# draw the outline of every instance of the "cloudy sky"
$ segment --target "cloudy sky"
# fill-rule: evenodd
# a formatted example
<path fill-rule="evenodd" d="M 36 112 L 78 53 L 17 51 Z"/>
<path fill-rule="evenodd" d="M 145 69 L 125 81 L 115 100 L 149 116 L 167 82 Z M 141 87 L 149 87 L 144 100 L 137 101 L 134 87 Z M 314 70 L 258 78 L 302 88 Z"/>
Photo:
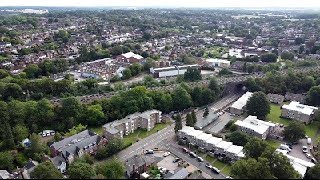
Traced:
<path fill-rule="evenodd" d="M 162 6 L 185 7 L 309 7 L 320 8 L 320 0 L 0 0 L 0 6 L 133 6 L 137 7 L 146 6 L 155 6 L 153 7 Z"/>

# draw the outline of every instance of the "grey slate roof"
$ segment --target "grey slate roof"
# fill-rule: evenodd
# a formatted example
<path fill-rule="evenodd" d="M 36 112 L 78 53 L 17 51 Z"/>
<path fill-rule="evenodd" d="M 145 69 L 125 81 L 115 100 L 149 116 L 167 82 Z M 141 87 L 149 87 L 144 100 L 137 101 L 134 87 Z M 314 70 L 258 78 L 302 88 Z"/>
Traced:
<path fill-rule="evenodd" d="M 186 168 L 182 168 L 180 169 L 172 176 L 167 179 L 185 179 L 188 175 L 189 174 Z"/>

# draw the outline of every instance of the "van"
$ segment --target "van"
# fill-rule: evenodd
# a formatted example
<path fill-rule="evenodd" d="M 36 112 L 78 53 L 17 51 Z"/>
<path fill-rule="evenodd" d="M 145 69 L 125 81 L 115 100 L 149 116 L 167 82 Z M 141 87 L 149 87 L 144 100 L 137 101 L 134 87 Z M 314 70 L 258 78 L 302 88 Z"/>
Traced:
<path fill-rule="evenodd" d="M 307 138 L 307 144 L 309 144 L 309 146 L 312 142 L 311 138 Z"/>
<path fill-rule="evenodd" d="M 288 148 L 290 147 L 284 144 L 281 144 L 279 148 L 279 149 L 284 150 L 286 150 L 290 152 L 291 150 L 291 148 Z"/>

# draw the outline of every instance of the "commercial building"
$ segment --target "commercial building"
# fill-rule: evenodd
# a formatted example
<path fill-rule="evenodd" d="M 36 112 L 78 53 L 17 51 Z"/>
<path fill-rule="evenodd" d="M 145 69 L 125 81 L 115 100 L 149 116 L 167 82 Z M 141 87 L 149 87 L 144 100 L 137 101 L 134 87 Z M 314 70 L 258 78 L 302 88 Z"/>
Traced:
<path fill-rule="evenodd" d="M 216 67 L 228 68 L 230 65 L 230 61 L 222 59 L 207 59 L 206 62 L 207 62 L 209 66 Z"/>
<path fill-rule="evenodd" d="M 141 113 L 139 112 L 127 116 L 124 118 L 120 120 L 118 120 L 105 124 L 103 127 L 104 134 L 107 139 L 111 139 L 116 137 L 119 138 L 123 138 L 123 136 L 132 133 L 139 128 L 148 130 L 149 131 L 154 128 L 155 125 L 162 122 L 162 115 L 161 117 L 162 112 L 157 110 L 149 110 Z"/>
<path fill-rule="evenodd" d="M 189 68 L 195 68 L 200 69 L 200 66 L 196 64 L 194 65 L 189 65 L 179 66 L 175 66 L 159 68 L 150 68 L 150 72 L 155 78 L 170 77 L 179 75 L 183 75 L 187 70 Z"/>
<path fill-rule="evenodd" d="M 285 118 L 292 119 L 303 122 L 307 124 L 308 124 L 314 119 L 315 113 L 318 109 L 317 107 L 310 106 L 302 104 L 296 101 L 292 101 L 289 105 L 283 105 L 282 107 L 282 111 L 281 116 Z"/>
<path fill-rule="evenodd" d="M 229 108 L 230 113 L 237 115 L 239 115 L 243 114 L 247 102 L 252 95 L 254 93 L 248 92 L 245 93 L 245 94 L 241 96 L 238 100 L 231 105 L 230 110 Z"/>
<path fill-rule="evenodd" d="M 276 124 L 269 122 L 263 121 L 258 119 L 257 116 L 252 116 L 250 115 L 245 119 L 241 121 L 242 120 L 237 120 L 235 123 L 236 126 L 237 124 L 238 129 L 250 135 L 252 135 L 258 137 L 262 139 L 266 139 L 268 137 L 269 133 L 273 131 L 273 129 L 276 125 Z"/>

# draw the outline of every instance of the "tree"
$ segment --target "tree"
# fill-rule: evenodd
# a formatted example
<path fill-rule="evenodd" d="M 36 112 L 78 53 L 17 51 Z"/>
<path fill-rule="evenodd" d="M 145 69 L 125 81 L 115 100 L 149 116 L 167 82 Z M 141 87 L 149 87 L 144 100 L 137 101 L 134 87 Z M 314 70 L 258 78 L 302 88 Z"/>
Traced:
<path fill-rule="evenodd" d="M 0 121 L 1 125 L 0 129 L 1 135 L 1 139 L 3 139 L 3 147 L 6 149 L 13 149 L 15 146 L 13 134 L 11 128 L 11 124 L 10 126 L 9 121 L 8 106 L 6 102 L 0 101 Z"/>
<path fill-rule="evenodd" d="M 268 165 L 268 160 L 264 158 L 260 158 L 258 162 L 256 159 L 250 158 L 248 159 L 243 159 L 239 160 L 232 165 L 231 168 L 231 176 L 236 179 L 275 179 L 275 178 L 272 174 Z"/>
<path fill-rule="evenodd" d="M 13 128 L 13 132 L 16 142 L 21 142 L 21 141 L 29 136 L 29 132 L 28 128 L 24 125 L 20 124 L 18 124 Z"/>
<path fill-rule="evenodd" d="M 315 86 L 311 88 L 308 92 L 307 96 L 307 100 L 308 104 L 315 106 L 320 106 L 320 86 Z"/>
<path fill-rule="evenodd" d="M 196 124 L 197 122 L 197 118 L 194 110 L 192 110 L 191 115 L 193 122 L 193 124 Z"/>
<path fill-rule="evenodd" d="M 27 68 L 23 71 L 27 73 L 26 74 L 27 78 L 33 79 L 31 78 L 36 78 L 38 77 L 40 73 L 40 69 L 39 69 L 38 65 L 34 64 L 30 64 L 32 65 L 27 66 Z"/>
<path fill-rule="evenodd" d="M 125 69 L 122 73 L 123 76 L 121 77 L 125 80 L 128 79 L 132 77 L 131 70 L 129 69 Z"/>
<path fill-rule="evenodd" d="M 0 152 L 0 169 L 11 171 L 15 168 L 14 167 L 13 160 L 14 160 L 12 155 L 11 153 L 7 151 L 8 152 Z"/>
<path fill-rule="evenodd" d="M 78 125 L 71 128 L 71 130 L 70 128 L 68 132 L 63 135 L 67 136 L 71 136 L 76 134 L 86 129 L 87 127 L 87 125 L 82 125 L 81 123 L 79 124 Z"/>
<path fill-rule="evenodd" d="M 68 173 L 70 178 L 73 179 L 89 179 L 95 176 L 96 175 L 95 172 L 94 168 L 89 164 L 88 163 L 76 162 L 74 163 L 72 163 L 68 169 Z"/>
<path fill-rule="evenodd" d="M 319 179 L 320 175 L 320 165 L 319 163 L 309 169 L 306 174 L 305 177 L 305 179 Z"/>
<path fill-rule="evenodd" d="M 296 142 L 300 139 L 304 137 L 305 137 L 305 129 L 303 124 L 299 122 L 293 121 L 286 127 L 285 128 L 283 132 L 284 138 L 290 142 Z"/>
<path fill-rule="evenodd" d="M 106 146 L 99 149 L 95 157 L 100 160 L 111 156 L 119 152 L 124 148 L 124 144 L 123 140 L 118 138 L 115 138 L 108 142 L 108 144 Z"/>
<path fill-rule="evenodd" d="M 246 157 L 250 158 L 254 158 L 257 159 L 261 156 L 265 149 L 268 145 L 265 141 L 260 139 L 256 137 L 251 137 L 244 147 L 244 150 Z"/>
<path fill-rule="evenodd" d="M 246 105 L 246 109 L 247 109 L 249 115 L 257 116 L 259 120 L 260 119 L 265 119 L 266 115 L 270 113 L 270 103 L 267 97 L 263 92 L 259 91 L 252 94 L 252 95 L 249 99 Z"/>
<path fill-rule="evenodd" d="M 143 66 L 138 63 L 135 63 L 130 66 L 129 67 L 129 68 L 131 72 L 132 76 L 136 76 L 136 75 L 140 74 L 143 67 Z"/>
<path fill-rule="evenodd" d="M 117 159 L 113 158 L 111 160 L 107 161 L 104 163 L 96 166 L 96 170 L 97 174 L 101 174 L 109 179 L 120 179 L 124 178 L 125 170 L 125 168 L 122 162 Z"/>
<path fill-rule="evenodd" d="M 176 88 L 173 93 L 172 96 L 173 103 L 173 107 L 178 110 L 182 110 L 187 108 L 191 106 L 192 104 L 192 100 L 190 95 L 185 89 L 180 86 L 181 87 Z"/>
<path fill-rule="evenodd" d="M 103 124 L 104 122 L 105 124 L 105 118 L 104 113 L 100 104 L 95 104 L 97 105 L 93 105 L 89 106 L 86 110 L 86 113 L 84 115 L 84 122 L 90 126 L 98 126 Z"/>
<path fill-rule="evenodd" d="M 186 117 L 186 125 L 189 126 L 193 127 L 194 126 L 193 121 L 191 114 L 188 113 Z"/>
<path fill-rule="evenodd" d="M 243 146 L 245 146 L 249 140 L 250 139 L 248 135 L 240 131 L 236 131 L 232 132 L 228 137 L 228 139 L 231 143 L 232 141 L 234 145 Z"/>
<path fill-rule="evenodd" d="M 216 95 L 220 93 L 220 86 L 219 86 L 217 81 L 216 78 L 211 78 L 209 82 L 208 88 L 213 91 Z"/>
<path fill-rule="evenodd" d="M 229 75 L 233 74 L 232 71 L 228 70 L 230 69 L 224 68 L 220 70 L 218 74 L 220 76 Z"/>
<path fill-rule="evenodd" d="M 174 119 L 175 119 L 175 129 L 174 127 L 175 131 L 175 132 L 179 132 L 177 131 L 182 129 L 182 122 L 181 115 L 179 114 L 177 115 L 176 115 Z"/>
<path fill-rule="evenodd" d="M 31 178 L 40 179 L 62 179 L 63 177 L 62 175 L 58 170 L 50 161 L 46 161 L 46 162 L 41 163 L 37 166 L 35 167 L 34 171 L 31 172 Z"/>
<path fill-rule="evenodd" d="M 208 107 L 206 107 L 204 112 L 203 117 L 207 117 L 209 115 L 209 111 Z"/>
<path fill-rule="evenodd" d="M 144 70 L 148 72 L 149 72 L 151 67 L 155 67 L 155 65 L 156 65 L 154 60 L 151 58 L 147 58 L 145 63 L 144 66 Z"/>
<path fill-rule="evenodd" d="M 267 63 L 272 62 L 277 62 L 277 60 L 278 56 L 276 54 L 272 53 L 269 53 L 261 55 L 261 61 L 264 62 L 269 62 Z"/>
<path fill-rule="evenodd" d="M 41 161 L 43 155 L 48 153 L 49 151 L 48 146 L 41 141 L 40 135 L 34 133 L 30 135 L 30 140 L 31 144 L 29 149 L 27 149 L 27 155 L 33 159 L 37 161 Z"/>
<path fill-rule="evenodd" d="M 188 81 L 194 81 L 201 80 L 202 78 L 201 74 L 201 70 L 197 69 L 199 68 L 194 68 L 188 67 L 187 71 L 184 74 L 184 79 Z"/>
<path fill-rule="evenodd" d="M 294 59 L 294 54 L 291 53 L 287 51 L 283 51 L 285 52 L 282 52 L 281 57 L 281 59 L 292 60 Z"/>

